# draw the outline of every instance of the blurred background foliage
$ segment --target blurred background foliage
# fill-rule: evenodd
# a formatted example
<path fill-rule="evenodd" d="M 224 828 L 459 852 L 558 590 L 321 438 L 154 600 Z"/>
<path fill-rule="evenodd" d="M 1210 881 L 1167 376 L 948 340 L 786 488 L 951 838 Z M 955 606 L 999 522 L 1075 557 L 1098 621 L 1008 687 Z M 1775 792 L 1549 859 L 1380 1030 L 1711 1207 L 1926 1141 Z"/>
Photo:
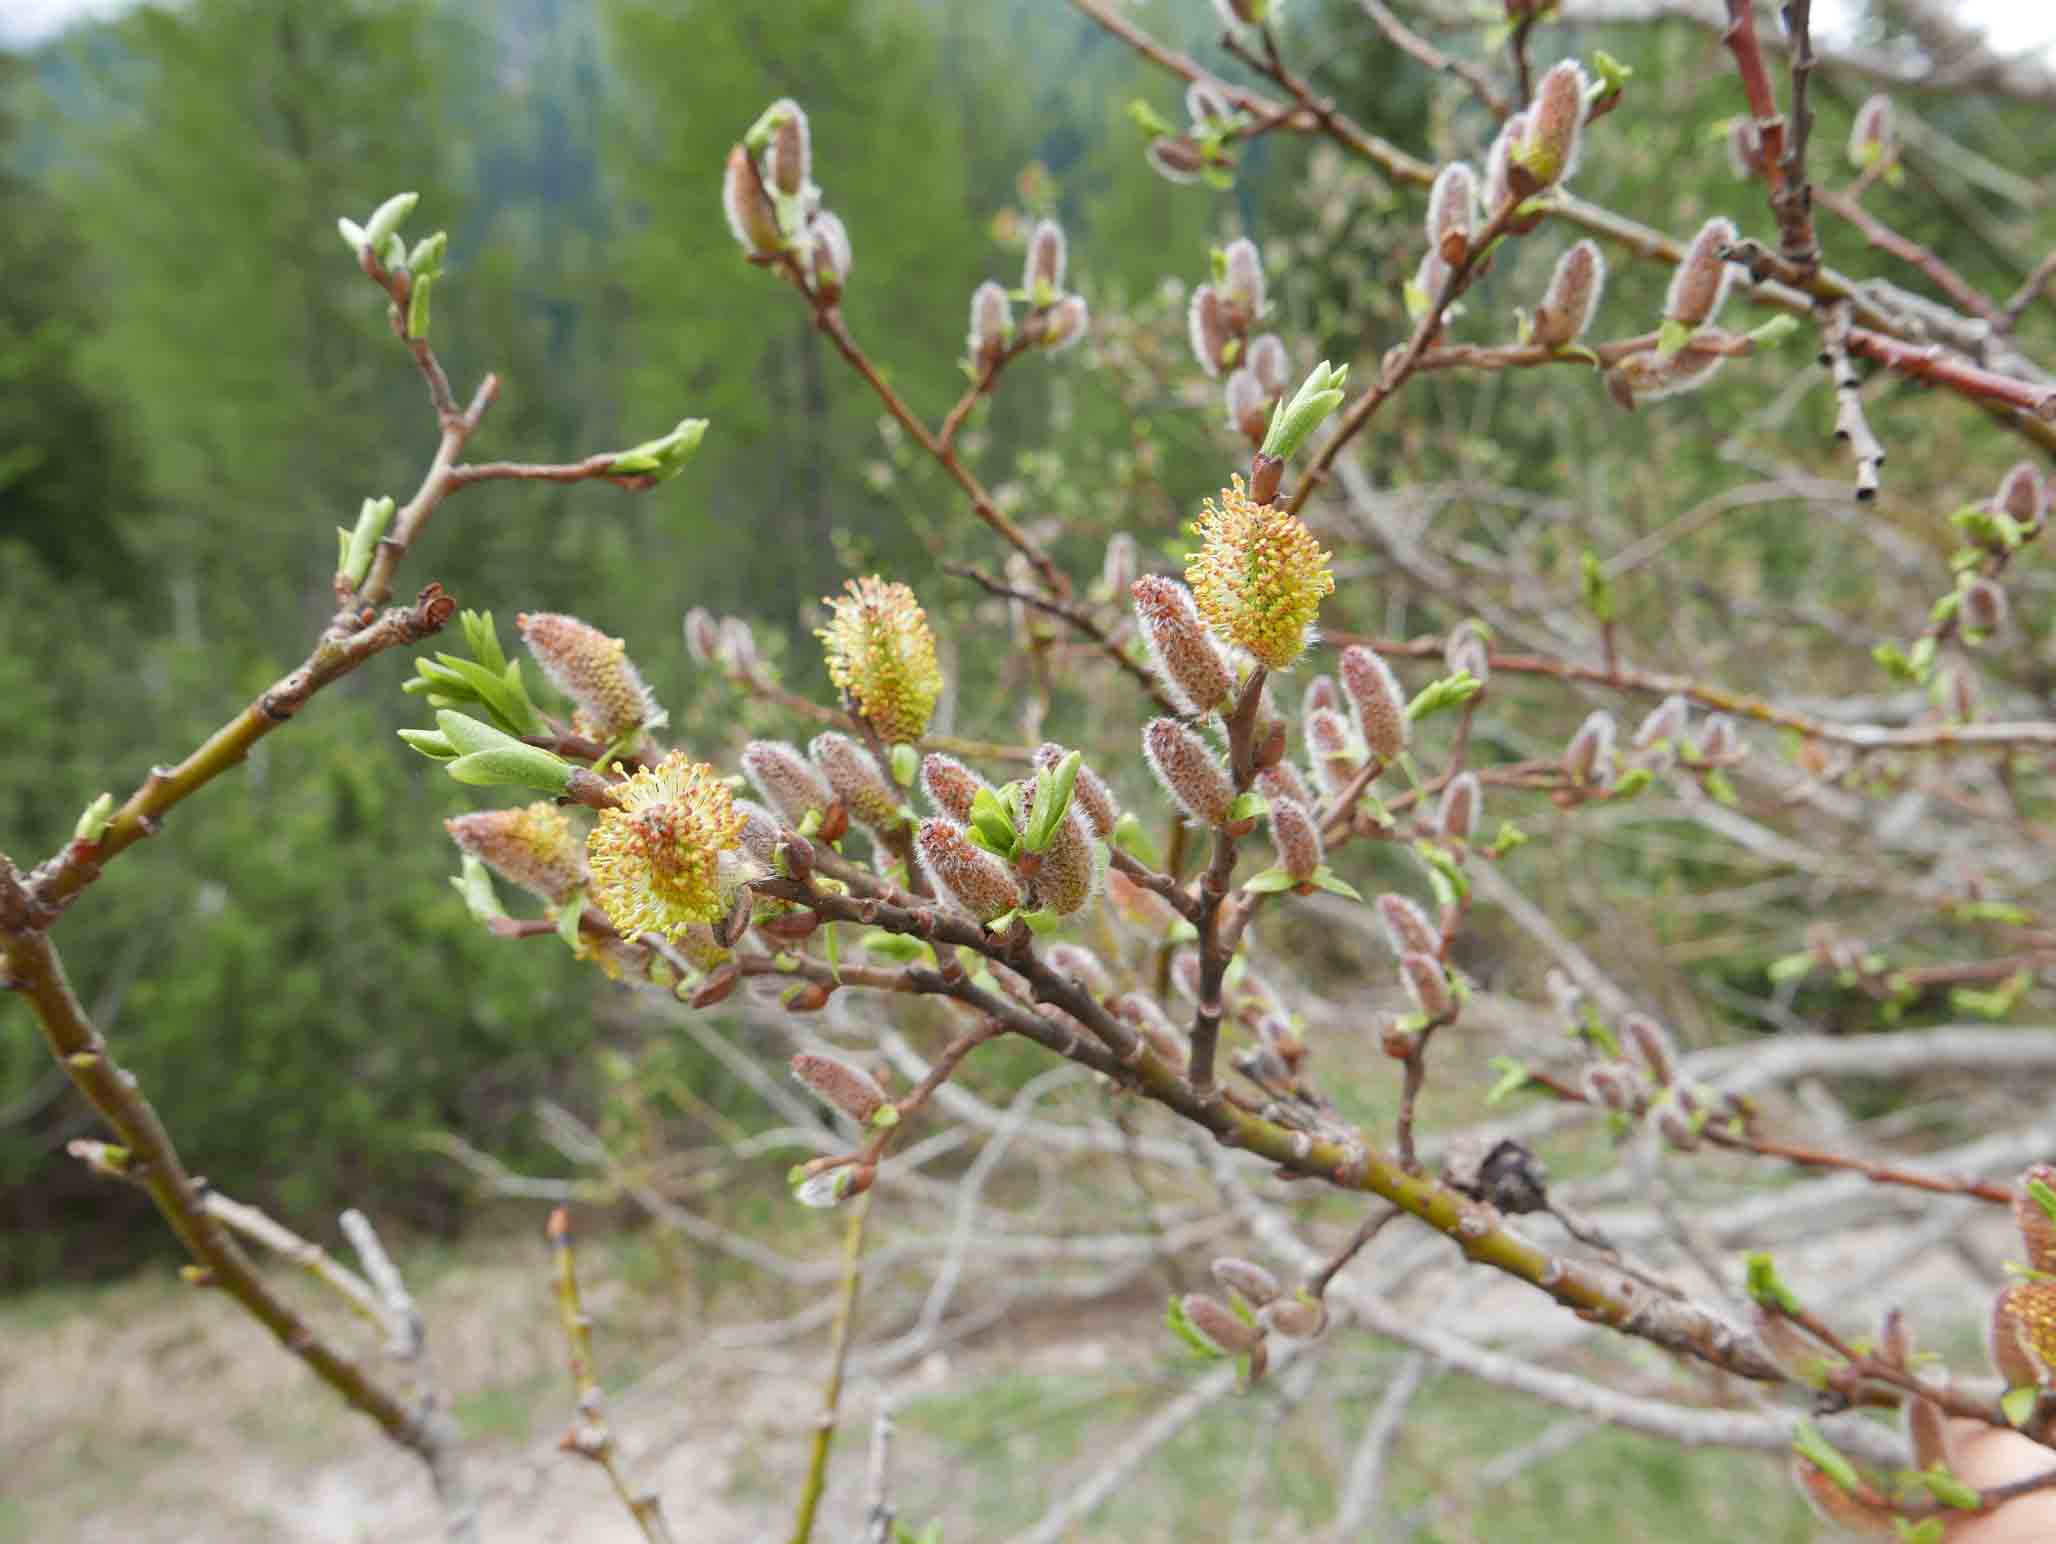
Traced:
<path fill-rule="evenodd" d="M 422 192 L 413 230 L 452 234 L 434 331 L 461 396 L 490 367 L 505 387 L 473 454 L 556 461 L 649 438 L 688 412 L 714 421 L 697 463 L 652 494 L 491 484 L 447 504 L 403 575 L 486 609 L 568 609 L 622 635 L 696 752 L 805 726 L 691 670 L 677 628 L 688 605 L 748 616 L 795 690 L 827 695 L 809 629 L 819 595 L 873 567 L 912 579 L 942 626 L 956 666 L 955 727 L 1007 739 L 1025 677 L 1004 610 L 938 570 L 937 554 L 1000 568 L 1003 555 L 935 471 L 912 460 L 790 294 L 740 258 L 718 209 L 722 156 L 767 100 L 790 93 L 812 111 L 817 177 L 854 238 L 850 325 L 916 409 L 936 420 L 958 392 L 967 296 L 984 276 L 1012 282 L 1029 218 L 1062 218 L 1096 333 L 1081 351 L 1016 367 L 965 443 L 990 484 L 1084 582 L 1120 528 L 1157 564 L 1240 455 L 1183 344 L 1183 289 L 1206 275 L 1208 246 L 1245 232 L 1263 241 L 1294 364 L 1348 358 L 1364 376 L 1406 329 L 1399 294 L 1419 255 L 1419 196 L 1304 140 L 1263 139 L 1230 192 L 1167 185 L 1147 170 L 1128 101 L 1180 113 L 1170 82 L 1054 0 L 784 0 L 772 7 L 623 0 L 196 0 L 82 27 L 3 64 L 0 155 L 0 847 L 26 867 L 57 846 L 93 794 L 130 789 L 299 659 L 330 608 L 331 531 L 366 495 L 411 493 L 435 441 L 417 378 L 332 231 L 400 187 Z M 390 734 L 419 717 L 391 657 L 346 682 L 101 880 L 58 932 L 77 984 L 203 1174 L 304 1220 L 361 1200 L 420 1228 L 456 1231 L 469 1206 L 460 1174 L 418 1144 L 440 1130 L 521 1162 L 542 1159 L 528 1111 L 538 1093 L 589 1110 L 603 1098 L 597 1047 L 637 1037 L 609 987 L 544 944 L 494 945 L 461 910 L 437 822 L 467 801 Z M 1437 536 L 1489 584 L 1509 538 L 1492 487 L 1542 488 L 1561 514 L 1521 525 L 1519 558 L 1571 597 L 1582 547 L 1621 548 L 1726 486 L 1797 467 L 1842 478 L 1811 356 L 1735 364 L 1703 395 L 1625 417 L 1588 376 L 1438 377 L 1419 382 L 1363 443 L 1377 485 L 1439 489 Z M 1887 497 L 1866 516 L 1928 562 L 1892 567 L 1845 525 L 1797 520 L 1789 497 L 1741 509 L 1623 585 L 1623 628 L 1651 663 L 1739 673 L 1784 697 L 1884 691 L 1862 636 L 1820 620 L 1837 603 L 1915 617 L 1943 584 L 1944 512 L 1985 491 L 2018 450 L 1966 408 L 1887 383 L 1870 411 L 1893 450 Z M 1607 49 L 1635 67 L 1628 106 L 1597 130 L 1577 191 L 1678 235 L 1723 209 L 1763 234 L 1762 198 L 1731 179 L 1718 131 L 1738 101 L 1713 33 L 1673 23 L 1542 30 L 1538 57 Z M 93 1129 L 17 1008 L 0 1009 L 0 1285 L 118 1269 L 173 1246 L 144 1205 L 63 1158 L 63 1141 Z M 1896 224 L 2003 297 L 2056 235 L 2048 204 L 2056 151 L 2037 107 L 1966 95 L 1913 102 L 1941 151 L 1876 199 Z M 1287 45 L 1359 122 L 1424 156 L 1480 158 L 1492 125 L 1473 101 L 1384 47 L 1351 0 L 1295 3 Z M 1532 859 L 1571 917 L 1628 894 L 1689 895 L 1705 855 L 1600 835 Z M 1388 634 L 1445 627 L 1461 615 L 1421 585 L 1383 586 L 1374 548 L 1333 529 L 1346 577 L 1325 621 Z M 1700 970 L 1755 984 L 1804 916 L 1796 898 L 1701 951 Z M 1566 237 L 1548 231 L 1510 251 L 1471 301 L 1474 322 L 1532 302 Z M 1134 708 L 1059 683 L 1047 730 L 1126 753 Z M 1602 333 L 1653 326 L 1665 272 L 1616 255 Z M 1495 695 L 1496 754 L 1560 744 L 1568 705 Z M 1230 74 L 1204 0 L 1151 0 L 1132 15 Z M 666 1072 L 744 1120 L 766 1117 L 695 1050 L 668 1043 Z M 1831 181 L 1861 83 L 1825 72 L 1817 146 Z M 2044 622 L 2016 593 L 2024 634 L 1997 674 L 2043 691 Z M 2006 166 L 2013 180 L 1960 176 L 1957 150 Z M 1867 264 L 1847 231 L 1829 227 L 1832 258 Z M 2045 352 L 2051 328 L 2032 314 L 2022 341 Z"/>

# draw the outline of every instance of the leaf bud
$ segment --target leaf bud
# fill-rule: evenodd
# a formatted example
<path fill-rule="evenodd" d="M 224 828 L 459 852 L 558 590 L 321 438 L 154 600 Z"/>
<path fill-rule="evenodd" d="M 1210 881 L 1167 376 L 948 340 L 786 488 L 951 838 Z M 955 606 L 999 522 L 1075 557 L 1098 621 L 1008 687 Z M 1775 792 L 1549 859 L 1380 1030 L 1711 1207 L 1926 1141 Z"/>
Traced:
<path fill-rule="evenodd" d="M 1289 401 L 1281 401 L 1273 417 L 1260 453 L 1281 462 L 1289 460 L 1313 432 L 1342 403 L 1349 366 L 1332 366 L 1329 361 L 1323 360 L 1315 366 Z"/>
<path fill-rule="evenodd" d="M 756 740 L 747 744 L 740 758 L 742 769 L 762 798 L 787 826 L 799 828 L 810 812 L 826 812 L 835 795 L 822 775 L 788 741 Z"/>
<path fill-rule="evenodd" d="M 1192 593 L 1178 580 L 1152 575 L 1137 579 L 1131 587 L 1141 631 L 1156 666 L 1157 675 L 1172 698 L 1187 713 L 1202 714 L 1220 710 L 1231 697 L 1235 686 L 1224 656 L 1200 620 Z"/>
<path fill-rule="evenodd" d="M 1559 259 L 1533 321 L 1532 341 L 1544 347 L 1560 348 L 1575 342 L 1591 325 L 1603 291 L 1606 275 L 1605 261 L 1596 243 L 1588 239 L 1577 242 Z"/>
<path fill-rule="evenodd" d="M 1384 761 L 1392 761 L 1406 750 L 1410 737 L 1410 722 L 1406 714 L 1407 699 L 1393 671 L 1380 655 L 1364 645 L 1351 645 L 1342 651 L 1338 666 L 1342 687 L 1354 708 L 1366 745 Z"/>
<path fill-rule="evenodd" d="M 1195 818 L 1214 828 L 1226 825 L 1235 796 L 1232 783 L 1218 759 L 1194 730 L 1175 719 L 1159 718 L 1148 724 L 1143 737 L 1144 754 L 1154 775 L 1176 802 Z"/>
<path fill-rule="evenodd" d="M 790 1069 L 794 1077 L 812 1092 L 860 1125 L 868 1125 L 886 1103 L 886 1095 L 875 1079 L 857 1067 L 830 1056 L 801 1052 L 791 1058 Z"/>

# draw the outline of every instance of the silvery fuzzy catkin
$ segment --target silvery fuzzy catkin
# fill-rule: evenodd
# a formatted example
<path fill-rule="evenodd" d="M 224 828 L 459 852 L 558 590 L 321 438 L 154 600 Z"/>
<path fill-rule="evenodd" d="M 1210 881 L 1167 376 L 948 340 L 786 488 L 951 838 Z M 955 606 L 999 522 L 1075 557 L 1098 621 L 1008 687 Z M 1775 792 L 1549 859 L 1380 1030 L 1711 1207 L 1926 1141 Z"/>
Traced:
<path fill-rule="evenodd" d="M 1197 714 L 1216 711 L 1227 703 L 1233 692 L 1234 682 L 1222 652 L 1200 619 L 1191 592 L 1180 581 L 1151 574 L 1137 579 L 1131 587 L 1139 623 L 1163 685 L 1186 712 Z"/>
<path fill-rule="evenodd" d="M 944 820 L 930 819 L 923 822 L 917 834 L 917 853 L 937 892 L 952 901 L 983 923 L 1019 906 L 1019 890 L 1006 865 L 994 855 L 972 844 L 959 828 Z"/>
<path fill-rule="evenodd" d="M 1407 747 L 1410 737 L 1410 722 L 1406 713 L 1407 699 L 1389 665 L 1374 651 L 1362 645 L 1351 645 L 1343 650 L 1338 666 L 1342 686 L 1355 709 L 1363 738 L 1371 750 L 1386 762 L 1397 758 Z"/>
<path fill-rule="evenodd" d="M 811 810 L 825 810 L 835 797 L 824 778 L 790 743 L 758 739 L 747 744 L 740 758 L 742 769 L 765 802 L 790 826 L 799 827 Z"/>
<path fill-rule="evenodd" d="M 1270 801 L 1268 818 L 1278 863 L 1294 881 L 1304 883 L 1313 876 L 1323 860 L 1322 842 L 1318 828 L 1305 807 L 1289 799 L 1275 799 Z"/>
<path fill-rule="evenodd" d="M 1211 826 L 1227 825 L 1235 791 L 1225 768 L 1199 735 L 1188 726 L 1174 719 L 1160 718 L 1151 722 L 1144 731 L 1143 748 L 1148 764 L 1166 791 L 1192 816 Z"/>
<path fill-rule="evenodd" d="M 1482 789 L 1477 774 L 1467 771 L 1454 778 L 1444 790 L 1437 817 L 1437 831 L 1442 840 L 1461 843 L 1469 841 L 1478 823 L 1482 804 Z"/>
<path fill-rule="evenodd" d="M 1441 946 L 1440 934 L 1417 904 L 1405 896 L 1387 892 L 1377 898 L 1376 907 L 1388 944 L 1395 955 L 1402 957 L 1411 952 L 1438 956 Z"/>
<path fill-rule="evenodd" d="M 922 789 L 933 806 L 960 824 L 969 823 L 973 802 L 979 790 L 989 787 L 985 780 L 956 758 L 940 753 L 930 753 L 923 758 L 920 773 Z"/>
<path fill-rule="evenodd" d="M 1725 298 L 1732 272 L 1723 254 L 1739 237 L 1734 223 L 1724 217 L 1714 217 L 1703 224 L 1673 272 L 1667 294 L 1664 318 L 1692 329 L 1712 321 Z"/>
<path fill-rule="evenodd" d="M 1604 288 L 1606 269 L 1604 258 L 1596 244 L 1588 239 L 1577 242 L 1560 257 L 1533 321 L 1532 342 L 1545 347 L 1562 348 L 1576 341 L 1591 326 Z"/>

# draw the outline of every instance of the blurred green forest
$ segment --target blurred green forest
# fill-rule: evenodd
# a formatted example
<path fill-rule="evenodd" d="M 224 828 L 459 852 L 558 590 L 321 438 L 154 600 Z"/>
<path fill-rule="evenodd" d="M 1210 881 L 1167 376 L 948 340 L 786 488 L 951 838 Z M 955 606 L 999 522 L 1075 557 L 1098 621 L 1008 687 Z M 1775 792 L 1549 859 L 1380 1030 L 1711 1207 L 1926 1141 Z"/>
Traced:
<path fill-rule="evenodd" d="M 877 568 L 911 578 L 948 629 L 983 615 L 933 567 L 932 545 L 996 569 L 1002 555 L 934 471 L 909 463 L 792 295 L 741 259 L 718 208 L 722 156 L 769 99 L 792 94 L 812 112 L 816 174 L 855 242 L 846 315 L 903 395 L 934 419 L 958 393 L 966 301 L 978 280 L 1015 274 L 1026 217 L 1057 214 L 1098 330 L 1084 351 L 1019 368 L 970 445 L 1017 517 L 1058 522 L 1057 554 L 1085 577 L 1112 529 L 1133 528 L 1153 554 L 1236 460 L 1215 396 L 1183 353 L 1179 282 L 1203 276 L 1209 245 L 1245 232 L 1264 242 L 1294 358 L 1374 361 L 1406 328 L 1399 290 L 1419 254 L 1419 197 L 1278 136 L 1251 149 L 1232 192 L 1167 185 L 1146 168 L 1129 100 L 1178 114 L 1172 86 L 1058 0 L 780 0 L 774 7 L 628 0 L 197 0 L 83 27 L 5 64 L 0 110 L 0 847 L 25 868 L 58 846 L 95 793 L 130 790 L 298 661 L 331 608 L 332 530 L 367 496 L 411 494 L 436 441 L 419 380 L 333 230 L 402 187 L 422 193 L 412 230 L 451 233 L 434 332 L 461 397 L 490 368 L 505 384 L 473 455 L 560 461 L 650 438 L 689 413 L 714 424 L 696 463 L 653 493 L 493 483 L 450 500 L 401 575 L 485 610 L 570 610 L 624 637 L 688 745 L 711 756 L 746 733 L 802 726 L 691 671 L 678 635 L 688 605 L 748 616 L 794 689 L 824 696 L 809 610 L 847 575 Z M 595 1050 L 622 1036 L 602 981 L 538 942 L 510 948 L 484 936 L 443 882 L 455 865 L 437 823 L 470 801 L 391 735 L 420 716 L 391 657 L 338 686 L 98 882 L 56 933 L 79 988 L 202 1174 L 302 1218 L 359 1200 L 423 1229 L 456 1230 L 468 1205 L 458 1173 L 417 1145 L 433 1130 L 532 1160 L 531 1097 L 596 1101 Z M 1594 385 L 1434 377 L 1366 442 L 1379 482 L 1465 476 L 1604 499 L 1652 527 L 1730 477 L 1717 441 L 1769 384 L 1734 370 L 1684 418 L 1620 417 Z M 143 1201 L 82 1172 L 62 1146 L 94 1129 L 18 1008 L 0 1008 L 0 1284 L 117 1269 L 169 1243 Z M 1578 191 L 1676 233 L 1742 205 L 1717 135 L 1735 105 L 1711 32 L 1678 24 L 1547 31 L 1542 55 L 1608 49 L 1635 66 L 1632 101 Z M 1359 121 L 1423 156 L 1479 155 L 1490 125 L 1472 102 L 1383 47 L 1352 2 L 1295 4 L 1287 39 Z M 1894 218 L 2001 295 L 2051 240 L 2048 210 L 1967 182 L 1906 192 Z M 1872 410 L 1895 453 L 1895 497 L 1942 506 L 2011 456 L 1970 412 L 1884 392 Z M 1798 590 L 1822 536 L 1769 505 L 1728 522 L 1703 552 L 1706 586 Z M 2036 109 L 1967 97 L 1921 104 L 1934 127 L 2045 190 L 2056 156 Z M 957 660 L 957 728 L 1005 730 L 1007 661 L 966 646 Z M 1132 14 L 1178 46 L 1206 51 L 1216 23 L 1205 0 L 1153 0 Z M 1500 314 L 1535 291 L 1560 242 L 1500 265 L 1476 303 Z M 1377 629 L 1426 625 L 1345 584 L 1332 620 Z M 1826 76 L 1819 143 L 1834 151 L 1861 90 Z M 1619 273 L 1608 306 L 1653 316 L 1663 273 Z M 748 1103 L 717 1066 L 694 1064 L 694 1087 L 714 1105 Z M 1806 457 L 1823 457 L 1824 396 L 1791 429 Z M 1083 735 L 1083 706 L 1059 700 L 1051 730 Z M 1808 642 L 1852 668 L 1851 639 Z"/>

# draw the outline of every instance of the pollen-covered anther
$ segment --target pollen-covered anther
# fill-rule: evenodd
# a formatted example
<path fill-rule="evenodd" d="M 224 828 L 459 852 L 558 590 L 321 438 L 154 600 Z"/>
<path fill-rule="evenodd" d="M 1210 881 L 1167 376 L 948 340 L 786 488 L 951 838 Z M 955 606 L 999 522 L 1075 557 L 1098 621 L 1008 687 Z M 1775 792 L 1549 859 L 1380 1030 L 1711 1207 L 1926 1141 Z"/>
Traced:
<path fill-rule="evenodd" d="M 1410 721 L 1406 714 L 1407 698 L 1394 673 L 1380 655 L 1363 645 L 1351 645 L 1343 650 L 1338 666 L 1342 687 L 1354 708 L 1366 745 L 1383 760 L 1392 761 L 1406 750 L 1410 737 Z"/>
<path fill-rule="evenodd" d="M 1542 347 L 1561 348 L 1573 343 L 1590 327 L 1603 292 L 1606 275 L 1605 260 L 1595 242 L 1588 239 L 1577 242 L 1559 259 L 1533 320 L 1532 341 Z"/>
<path fill-rule="evenodd" d="M 521 808 L 477 811 L 445 820 L 445 829 L 460 850 L 480 859 L 500 876 L 555 906 L 563 904 L 587 879 L 583 845 L 566 814 L 552 803 L 538 802 Z"/>
<path fill-rule="evenodd" d="M 1272 671 L 1290 669 L 1307 646 L 1321 601 L 1335 590 L 1328 554 L 1298 517 L 1273 505 L 1253 502 L 1238 475 L 1218 501 L 1206 501 L 1198 524 L 1203 546 L 1189 563 L 1186 574 L 1197 610 L 1218 636 L 1244 650 Z"/>
<path fill-rule="evenodd" d="M 938 891 L 983 923 L 1017 908 L 1021 899 L 1014 879 L 1001 859 L 971 843 L 959 828 L 946 820 L 930 819 L 923 822 L 917 834 L 917 855 Z"/>
<path fill-rule="evenodd" d="M 739 760 L 743 771 L 764 800 L 786 825 L 798 828 L 811 811 L 825 813 L 834 801 L 834 792 L 818 770 L 790 742 L 759 740 L 748 742 Z"/>
<path fill-rule="evenodd" d="M 581 729 L 602 744 L 610 743 L 656 716 L 655 701 L 626 653 L 625 643 L 576 618 L 560 613 L 524 613 L 517 617 L 517 626 L 527 647 L 550 682 L 577 705 Z"/>
<path fill-rule="evenodd" d="M 1305 807 L 1289 799 L 1270 801 L 1269 821 L 1279 866 L 1296 882 L 1303 884 L 1311 880 L 1323 859 L 1322 842 L 1318 828 Z"/>
<path fill-rule="evenodd" d="M 924 734 L 943 686 L 934 637 L 924 611 L 907 585 L 873 576 L 849 581 L 842 596 L 826 598 L 833 612 L 829 624 L 818 631 L 832 681 L 888 744 L 910 743 Z"/>
<path fill-rule="evenodd" d="M 1147 575 L 1134 581 L 1131 590 L 1142 634 L 1155 663 L 1159 679 L 1184 712 L 1199 714 L 1216 711 L 1226 704 L 1234 691 L 1234 681 L 1222 652 L 1202 624 L 1193 594 L 1181 582 L 1161 576 Z"/>
<path fill-rule="evenodd" d="M 805 1052 L 792 1056 L 790 1067 L 793 1076 L 813 1093 L 861 1125 L 869 1123 L 886 1101 L 886 1095 L 875 1079 L 861 1069 L 833 1057 Z"/>
<path fill-rule="evenodd" d="M 1176 719 L 1158 718 L 1145 728 L 1142 747 L 1151 769 L 1167 792 L 1193 817 L 1212 827 L 1227 826 L 1235 794 L 1226 770 L 1196 732 Z"/>
<path fill-rule="evenodd" d="M 871 753 L 847 735 L 831 731 L 819 735 L 809 744 L 809 756 L 834 793 L 841 798 L 852 818 L 873 831 L 897 830 L 904 824 L 898 792 L 879 767 Z"/>
<path fill-rule="evenodd" d="M 616 789 L 617 807 L 603 810 L 586 843 L 593 897 L 621 937 L 633 939 L 646 932 L 673 937 L 690 924 L 712 922 L 728 913 L 741 873 L 733 855 L 739 849 L 745 818 L 735 807 L 730 788 L 713 767 L 674 751 L 655 767 L 642 768 Z"/>

